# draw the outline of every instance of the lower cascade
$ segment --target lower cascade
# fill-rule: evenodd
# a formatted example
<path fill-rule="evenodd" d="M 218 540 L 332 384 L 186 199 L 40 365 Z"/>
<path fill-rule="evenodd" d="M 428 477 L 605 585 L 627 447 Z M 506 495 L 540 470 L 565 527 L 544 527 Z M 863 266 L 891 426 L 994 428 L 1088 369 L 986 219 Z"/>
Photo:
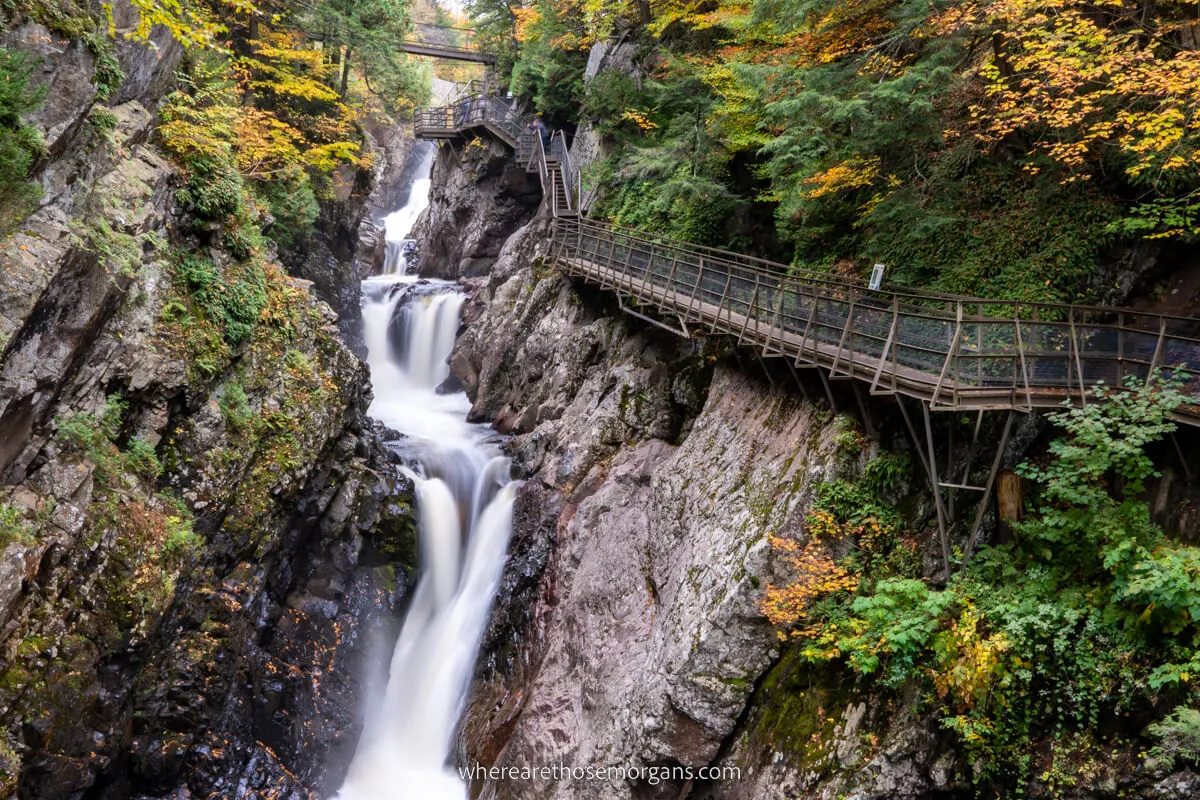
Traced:
<path fill-rule="evenodd" d="M 381 800 L 400 797 L 433 800 L 466 797 L 465 784 L 447 763 L 476 655 L 503 568 L 511 527 L 516 484 L 510 480 L 510 462 L 500 454 L 496 434 L 486 426 L 466 423 L 469 402 L 464 393 L 438 391 L 449 375 L 448 360 L 458 327 L 463 295 L 451 282 L 423 280 L 406 273 L 406 259 L 402 252 L 386 265 L 387 272 L 363 283 L 363 324 L 375 395 L 370 414 L 405 437 L 398 446 L 409 464 L 416 488 L 422 558 L 420 578 L 394 649 L 385 690 L 369 698 L 362 737 L 337 800 Z M 398 213 L 411 225 L 412 206 L 426 201 L 428 182 L 414 187 L 408 206 Z M 408 232 L 389 223 L 389 238 L 393 243 Z"/>

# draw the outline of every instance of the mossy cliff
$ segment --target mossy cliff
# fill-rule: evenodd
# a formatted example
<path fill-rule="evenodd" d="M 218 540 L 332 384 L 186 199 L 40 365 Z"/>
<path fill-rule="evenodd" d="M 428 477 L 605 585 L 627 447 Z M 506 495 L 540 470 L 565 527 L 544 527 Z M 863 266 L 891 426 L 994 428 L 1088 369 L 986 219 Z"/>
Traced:
<path fill-rule="evenodd" d="M 218 223 L 197 211 L 201 189 L 159 145 L 156 114 L 181 54 L 166 36 L 157 51 L 128 43 L 98 56 L 85 42 L 29 21 L 6 34 L 5 45 L 40 59 L 33 83 L 50 87 L 50 98 L 31 119 L 47 148 L 33 175 L 43 198 L 0 245 L 0 795 L 27 798 L 193 796 L 320 796 L 338 777 L 354 745 L 364 647 L 407 587 L 415 559 L 409 488 L 364 414 L 370 398 L 367 370 L 339 338 L 338 318 L 307 281 L 291 277 L 253 225 Z M 363 197 L 332 196 L 322 213 L 343 237 L 362 219 Z M 370 187 L 370 174 L 348 175 L 349 186 Z M 98 93 L 96 85 L 114 74 L 119 82 Z M 324 249 L 353 258 L 352 245 Z"/>

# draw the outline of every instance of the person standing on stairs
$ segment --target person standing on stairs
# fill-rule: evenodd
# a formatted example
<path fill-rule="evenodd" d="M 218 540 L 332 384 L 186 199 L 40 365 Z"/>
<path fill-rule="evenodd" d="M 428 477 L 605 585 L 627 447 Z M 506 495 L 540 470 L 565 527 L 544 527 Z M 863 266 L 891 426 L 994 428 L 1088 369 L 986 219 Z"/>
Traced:
<path fill-rule="evenodd" d="M 545 123 L 540 113 L 534 120 L 533 125 L 534 131 L 541 137 L 545 151 L 548 155 L 550 148 L 551 131 Z"/>

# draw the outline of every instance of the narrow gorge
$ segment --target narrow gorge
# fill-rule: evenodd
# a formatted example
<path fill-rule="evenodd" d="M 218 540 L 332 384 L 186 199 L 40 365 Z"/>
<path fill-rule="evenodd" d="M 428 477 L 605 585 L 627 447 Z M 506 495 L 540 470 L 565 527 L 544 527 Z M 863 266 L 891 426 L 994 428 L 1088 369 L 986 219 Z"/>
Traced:
<path fill-rule="evenodd" d="M 736 2 L 297 2 L 13 0 L 0 9 L 0 797 L 24 800 L 878 800 L 1200 798 L 1200 567 L 1196 432 L 1200 424 L 1200 282 L 1196 281 L 1200 87 L 1193 11 L 1184 4 Z"/>

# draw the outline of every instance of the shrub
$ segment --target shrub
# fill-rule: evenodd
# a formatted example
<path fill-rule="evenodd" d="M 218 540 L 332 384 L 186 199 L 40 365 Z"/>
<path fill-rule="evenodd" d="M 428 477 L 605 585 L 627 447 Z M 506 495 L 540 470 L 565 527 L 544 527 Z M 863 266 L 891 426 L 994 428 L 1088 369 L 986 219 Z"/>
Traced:
<path fill-rule="evenodd" d="M 849 654 L 849 663 L 858 673 L 869 674 L 882 671 L 881 683 L 894 689 L 909 680 L 932 642 L 934 634 L 942 623 L 942 615 L 957 602 L 951 593 L 930 590 L 922 581 L 913 579 L 889 579 L 876 583 L 872 594 L 855 598 L 852 607 L 855 617 L 850 633 L 838 640 L 839 651 Z"/>
<path fill-rule="evenodd" d="M 897 462 L 881 457 L 870 462 L 859 485 L 837 480 L 821 486 L 808 523 L 810 542 L 842 541 L 841 547 L 821 550 L 820 570 L 800 564 L 794 585 L 769 588 L 764 608 L 775 622 L 793 626 L 804 657 L 818 662 L 844 658 L 848 667 L 890 689 L 914 684 L 929 701 L 936 695 L 944 727 L 954 732 L 975 770 L 975 781 L 999 791 L 1022 786 L 1034 773 L 1036 753 L 1050 754 L 1046 775 L 1057 775 L 1057 765 L 1087 758 L 1107 732 L 1101 723 L 1153 709 L 1164 688 L 1194 698 L 1200 663 L 1200 549 L 1173 542 L 1151 522 L 1143 491 L 1154 469 L 1144 447 L 1173 428 L 1169 416 L 1181 400 L 1175 382 L 1156 380 L 1103 391 L 1086 407 L 1049 415 L 1062 431 L 1044 461 L 1020 468 L 1038 487 L 1017 543 L 985 548 L 941 590 L 909 575 L 888 573 L 907 541 L 896 533 L 897 517 L 877 499 L 894 478 Z M 1193 761 L 1200 750 L 1200 716 L 1184 708 L 1146 730 L 1161 741 L 1156 759 Z M 789 615 L 773 614 L 770 599 L 791 596 L 816 586 Z"/>
<path fill-rule="evenodd" d="M 191 313 L 216 325 L 230 346 L 237 346 L 251 333 L 266 302 L 265 276 L 260 265 L 256 261 L 230 265 L 223 271 L 208 257 L 193 253 L 177 253 L 174 270 Z"/>
<path fill-rule="evenodd" d="M 0 236 L 7 234 L 35 206 L 40 196 L 40 188 L 27 180 L 34 161 L 43 153 L 44 148 L 39 131 L 24 122 L 24 117 L 40 105 L 45 95 L 45 88 L 30 90 L 29 83 L 33 67 L 24 53 L 0 47 Z"/>
<path fill-rule="evenodd" d="M 134 437 L 127 443 L 124 462 L 127 468 L 140 477 L 149 481 L 156 480 L 162 472 L 162 468 L 153 446 L 140 437 Z"/>
<path fill-rule="evenodd" d="M 1178 760 L 1200 765 L 1200 710 L 1183 706 L 1179 706 L 1164 719 L 1149 726 L 1147 732 L 1159 741 L 1151 750 L 1150 755 L 1167 769 L 1172 769 Z"/>
<path fill-rule="evenodd" d="M 219 396 L 219 405 L 223 420 L 230 431 L 236 434 L 245 434 L 251 430 L 253 419 L 247 396 L 242 386 L 235 382 L 224 387 Z"/>
<path fill-rule="evenodd" d="M 0 502 L 0 550 L 13 543 L 32 544 L 34 534 L 33 527 L 20 510 L 5 502 Z"/>

